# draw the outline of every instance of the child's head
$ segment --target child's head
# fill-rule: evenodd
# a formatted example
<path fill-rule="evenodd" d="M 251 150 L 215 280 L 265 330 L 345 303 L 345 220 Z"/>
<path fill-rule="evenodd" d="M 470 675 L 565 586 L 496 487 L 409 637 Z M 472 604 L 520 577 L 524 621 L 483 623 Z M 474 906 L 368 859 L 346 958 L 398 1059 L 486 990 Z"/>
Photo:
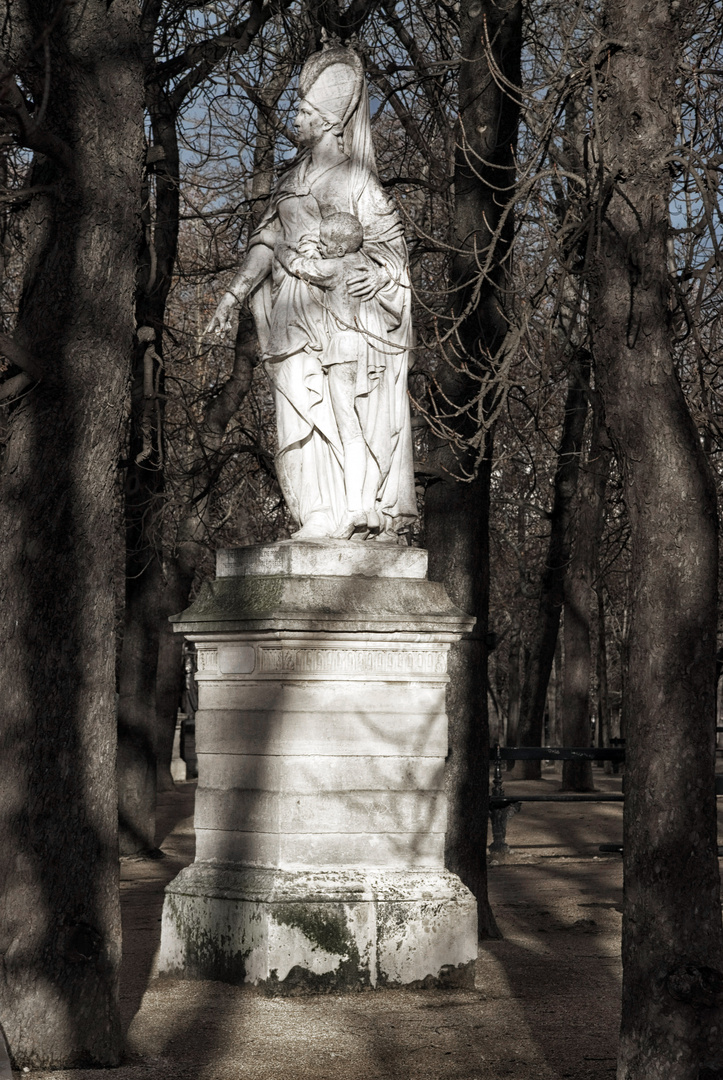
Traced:
<path fill-rule="evenodd" d="M 327 258 L 339 257 L 359 250 L 363 241 L 363 228 L 359 220 L 351 214 L 340 212 L 329 216 L 323 219 L 320 228 L 320 245 L 323 255 Z"/>

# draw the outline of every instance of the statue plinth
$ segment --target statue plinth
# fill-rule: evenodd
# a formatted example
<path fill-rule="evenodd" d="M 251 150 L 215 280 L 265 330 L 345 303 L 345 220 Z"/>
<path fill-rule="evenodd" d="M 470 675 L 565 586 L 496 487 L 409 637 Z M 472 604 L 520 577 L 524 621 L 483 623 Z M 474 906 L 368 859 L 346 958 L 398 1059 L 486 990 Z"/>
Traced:
<path fill-rule="evenodd" d="M 218 553 L 216 581 L 206 584 L 192 607 L 174 619 L 174 628 L 196 643 L 199 697 L 196 727 L 199 779 L 195 816 L 197 859 L 166 888 L 159 973 L 249 983 L 277 993 L 382 986 L 472 986 L 477 948 L 476 905 L 471 893 L 443 864 L 446 817 L 443 772 L 447 751 L 446 674 L 448 646 L 473 626 L 473 620 L 453 606 L 440 584 L 426 581 L 426 552 L 391 545 L 330 540 L 315 542 L 291 541 Z"/>

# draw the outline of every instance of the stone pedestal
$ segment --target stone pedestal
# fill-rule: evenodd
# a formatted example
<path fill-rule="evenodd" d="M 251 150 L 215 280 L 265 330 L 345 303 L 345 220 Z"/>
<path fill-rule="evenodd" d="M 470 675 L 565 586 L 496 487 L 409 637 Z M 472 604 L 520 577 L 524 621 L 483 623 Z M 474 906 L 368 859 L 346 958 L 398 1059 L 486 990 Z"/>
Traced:
<path fill-rule="evenodd" d="M 159 972 L 178 976 L 246 982 L 279 992 L 401 985 L 472 985 L 477 946 L 476 905 L 470 892 L 443 865 L 446 814 L 442 769 L 447 752 L 446 666 L 448 646 L 474 623 L 451 604 L 441 584 L 426 581 L 426 553 L 417 549 L 347 541 L 286 542 L 218 553 L 216 580 L 205 586 L 193 606 L 174 619 L 175 628 L 195 643 L 198 661 L 196 860 L 166 888 Z"/>

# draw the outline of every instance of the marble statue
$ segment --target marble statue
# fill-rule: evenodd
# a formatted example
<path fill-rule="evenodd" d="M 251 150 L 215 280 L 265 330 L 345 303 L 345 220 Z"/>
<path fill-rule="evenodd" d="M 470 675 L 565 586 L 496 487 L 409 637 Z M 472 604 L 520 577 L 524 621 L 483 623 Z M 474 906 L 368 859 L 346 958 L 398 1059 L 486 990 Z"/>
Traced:
<path fill-rule="evenodd" d="M 411 339 L 410 292 L 407 254 L 400 218 L 379 184 L 373 150 L 368 99 L 362 63 L 353 50 L 329 44 L 308 59 L 300 75 L 300 101 L 295 122 L 300 151 L 293 165 L 279 179 L 262 220 L 252 235 L 248 253 L 208 326 L 208 332 L 227 333 L 235 305 L 248 299 L 256 324 L 264 365 L 273 390 L 278 432 L 276 471 L 286 503 L 299 526 L 296 539 L 325 538 L 396 542 L 416 515 L 407 377 Z"/>

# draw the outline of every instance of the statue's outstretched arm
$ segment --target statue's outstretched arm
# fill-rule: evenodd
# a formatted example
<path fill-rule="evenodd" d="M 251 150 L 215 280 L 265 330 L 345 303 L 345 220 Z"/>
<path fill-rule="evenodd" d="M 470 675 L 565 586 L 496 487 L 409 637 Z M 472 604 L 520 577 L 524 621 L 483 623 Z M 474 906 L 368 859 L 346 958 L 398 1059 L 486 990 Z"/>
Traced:
<path fill-rule="evenodd" d="M 225 334 L 230 328 L 233 310 L 237 303 L 241 303 L 271 272 L 273 257 L 273 250 L 261 241 L 252 245 L 240 268 L 220 302 L 206 330 L 206 334 L 214 332 L 218 335 Z"/>

